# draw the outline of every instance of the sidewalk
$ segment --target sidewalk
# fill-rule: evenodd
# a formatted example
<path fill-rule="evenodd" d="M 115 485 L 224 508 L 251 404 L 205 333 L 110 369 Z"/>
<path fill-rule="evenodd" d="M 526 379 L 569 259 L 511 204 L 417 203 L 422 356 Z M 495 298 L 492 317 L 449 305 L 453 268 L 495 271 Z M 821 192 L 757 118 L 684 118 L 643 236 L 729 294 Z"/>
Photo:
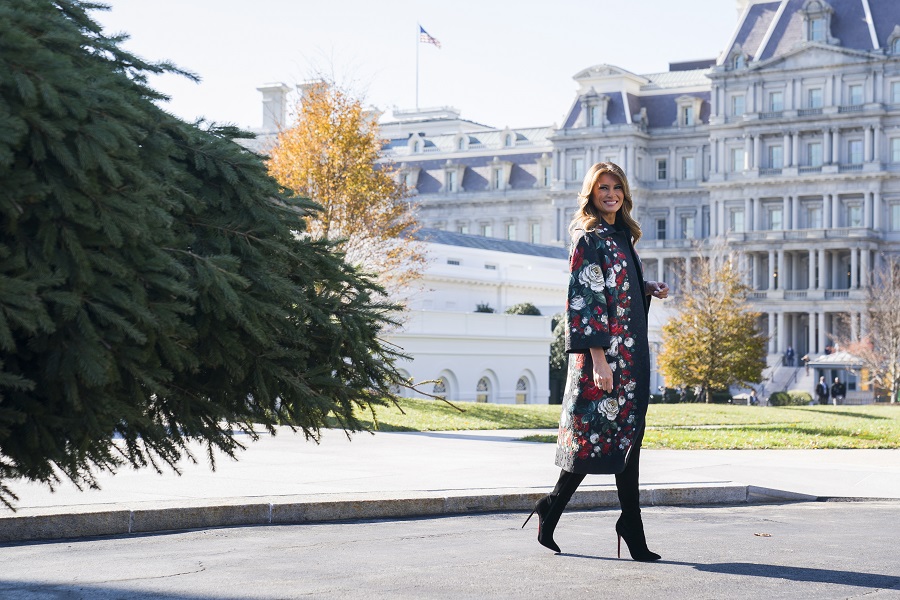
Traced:
<path fill-rule="evenodd" d="M 211 471 L 201 450 L 196 452 L 200 464 L 181 463 L 182 477 L 169 470 L 160 475 L 150 470 L 123 469 L 116 475 L 100 475 L 100 490 L 80 491 L 67 482 L 54 493 L 34 483 L 19 482 L 10 486 L 19 497 L 16 513 L 0 507 L 0 542 L 133 533 L 220 526 L 416 516 L 491 511 L 530 511 L 535 501 L 551 489 L 560 471 L 553 464 L 555 445 L 517 441 L 521 436 L 554 431 L 483 431 L 356 434 L 351 441 L 340 431 L 325 431 L 319 446 L 284 428 L 276 437 L 263 436 L 239 455 L 239 461 L 219 458 L 216 471 Z M 704 451 L 643 450 L 641 467 L 642 503 L 649 505 L 696 505 L 795 500 L 900 498 L 900 450 L 806 450 Z M 618 506 L 612 476 L 589 476 L 571 503 L 576 507 Z"/>

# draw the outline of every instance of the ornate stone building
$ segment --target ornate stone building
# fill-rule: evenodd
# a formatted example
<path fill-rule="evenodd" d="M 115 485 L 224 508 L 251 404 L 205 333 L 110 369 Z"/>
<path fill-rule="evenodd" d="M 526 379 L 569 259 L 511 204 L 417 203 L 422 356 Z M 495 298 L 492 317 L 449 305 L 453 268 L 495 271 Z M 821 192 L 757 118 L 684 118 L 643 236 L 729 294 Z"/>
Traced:
<path fill-rule="evenodd" d="M 614 160 L 628 172 L 644 232 L 639 248 L 647 274 L 678 284 L 678 274 L 689 269 L 697 248 L 723 244 L 740 256 L 756 309 L 764 315 L 759 326 L 769 333 L 772 363 L 791 345 L 798 356 L 824 353 L 834 334 L 859 336 L 867 328 L 861 313 L 869 278 L 884 256 L 900 249 L 900 4 L 894 0 L 754 0 L 738 2 L 742 12 L 721 56 L 713 60 L 671 64 L 668 72 L 640 75 L 604 63 L 576 73 L 577 94 L 562 126 L 503 131 L 463 120 L 452 109 L 395 114 L 395 120 L 385 125 L 390 159 L 398 164 L 409 186 L 417 188 L 422 220 L 430 228 L 562 246 L 585 168 L 600 160 Z"/>

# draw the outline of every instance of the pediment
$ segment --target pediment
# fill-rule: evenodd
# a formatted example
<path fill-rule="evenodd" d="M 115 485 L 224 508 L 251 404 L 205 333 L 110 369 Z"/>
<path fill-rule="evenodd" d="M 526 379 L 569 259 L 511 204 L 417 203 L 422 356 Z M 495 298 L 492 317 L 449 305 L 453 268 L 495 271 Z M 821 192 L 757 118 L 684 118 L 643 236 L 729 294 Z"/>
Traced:
<path fill-rule="evenodd" d="M 862 64 L 872 59 L 867 52 L 813 42 L 804 42 L 788 52 L 764 61 L 752 63 L 751 68 L 761 70 L 769 69 L 786 70 L 827 67 L 837 64 Z"/>
<path fill-rule="evenodd" d="M 605 64 L 599 64 L 584 69 L 580 71 L 573 76 L 574 80 L 581 82 L 588 80 L 592 80 L 623 77 L 630 78 L 634 78 L 643 80 L 646 79 L 629 71 L 613 65 Z"/>

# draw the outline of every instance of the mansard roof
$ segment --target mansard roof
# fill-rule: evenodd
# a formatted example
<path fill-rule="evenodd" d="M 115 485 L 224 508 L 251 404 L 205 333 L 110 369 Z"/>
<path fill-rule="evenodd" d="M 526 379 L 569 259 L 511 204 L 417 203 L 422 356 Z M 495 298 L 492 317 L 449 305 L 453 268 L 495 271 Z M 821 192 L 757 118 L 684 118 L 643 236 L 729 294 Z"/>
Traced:
<path fill-rule="evenodd" d="M 807 43 L 803 7 L 808 0 L 756 0 L 747 7 L 738 24 L 731 42 L 717 63 L 722 65 L 737 46 L 753 62 L 766 61 L 794 51 L 798 46 Z M 888 38 L 895 24 L 900 23 L 900 3 L 895 0 L 821 0 L 832 9 L 829 35 L 836 40 L 835 44 L 844 49 L 865 52 L 877 51 L 886 46 Z"/>
<path fill-rule="evenodd" d="M 519 241 L 507 240 L 469 234 L 464 234 L 428 228 L 423 228 L 414 234 L 415 239 L 422 241 L 439 244 L 480 249 L 501 252 L 566 260 L 568 259 L 568 252 L 566 248 L 562 247 L 535 244 Z"/>

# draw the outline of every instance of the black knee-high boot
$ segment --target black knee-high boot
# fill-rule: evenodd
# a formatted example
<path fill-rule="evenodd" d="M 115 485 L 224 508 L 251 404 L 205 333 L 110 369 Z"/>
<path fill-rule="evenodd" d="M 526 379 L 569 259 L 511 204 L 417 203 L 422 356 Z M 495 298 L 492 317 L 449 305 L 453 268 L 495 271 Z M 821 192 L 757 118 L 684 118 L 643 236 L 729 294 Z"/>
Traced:
<path fill-rule="evenodd" d="M 653 561 L 658 560 L 662 557 L 648 549 L 642 523 L 640 507 L 639 486 L 640 437 L 631 452 L 625 470 L 621 473 L 616 475 L 616 485 L 622 513 L 616 524 L 615 528 L 618 535 L 618 554 L 621 558 L 621 540 L 624 539 L 633 559 L 637 561 Z"/>
<path fill-rule="evenodd" d="M 538 540 L 541 545 L 560 553 L 560 549 L 553 539 L 553 534 L 560 517 L 575 491 L 586 475 L 573 473 L 562 470 L 554 490 L 547 496 L 539 500 L 532 512 L 523 524 L 523 528 L 533 514 L 537 511 L 539 519 Z"/>

